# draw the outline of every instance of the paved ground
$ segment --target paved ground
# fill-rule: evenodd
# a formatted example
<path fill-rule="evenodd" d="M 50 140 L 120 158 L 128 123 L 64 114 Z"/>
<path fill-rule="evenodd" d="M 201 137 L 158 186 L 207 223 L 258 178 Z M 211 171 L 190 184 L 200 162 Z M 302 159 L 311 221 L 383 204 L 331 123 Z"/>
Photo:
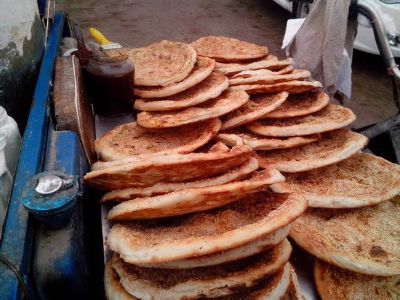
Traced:
<path fill-rule="evenodd" d="M 286 21 L 291 15 L 270 0 L 188 0 L 184 1 L 172 0 L 122 0 L 118 1 L 110 0 L 61 0 L 57 2 L 60 8 L 70 13 L 71 17 L 79 24 L 87 37 L 87 29 L 92 26 L 100 29 L 111 39 L 129 47 L 143 46 L 149 43 L 165 39 L 189 42 L 205 35 L 226 35 L 253 42 L 268 45 L 272 53 L 283 58 L 284 54 L 280 48 L 286 25 Z M 391 82 L 386 75 L 381 58 L 355 51 L 353 65 L 353 98 L 347 105 L 353 109 L 359 118 L 353 127 L 361 127 L 392 116 L 396 111 L 392 98 Z"/>

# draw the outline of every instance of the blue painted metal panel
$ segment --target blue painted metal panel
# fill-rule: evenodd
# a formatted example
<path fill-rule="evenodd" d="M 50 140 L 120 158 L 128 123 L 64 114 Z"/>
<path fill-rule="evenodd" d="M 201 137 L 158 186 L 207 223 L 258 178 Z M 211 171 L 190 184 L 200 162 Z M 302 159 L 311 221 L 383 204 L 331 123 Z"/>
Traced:
<path fill-rule="evenodd" d="M 86 199 L 82 199 L 78 197 L 70 222 L 63 229 L 53 230 L 39 224 L 35 233 L 35 244 L 33 274 L 40 299 L 90 299 L 96 289 L 93 287 L 92 280 L 94 276 L 90 276 L 90 265 L 88 257 L 87 243 L 84 238 L 87 229 L 84 222 L 84 206 Z M 88 171 L 89 167 L 84 156 L 78 136 L 73 132 L 63 131 L 57 132 L 49 129 L 49 139 L 47 145 L 45 171 L 56 171 L 68 175 L 74 175 L 81 176 Z M 53 197 L 58 198 L 58 192 Z"/>
<path fill-rule="evenodd" d="M 31 265 L 33 233 L 33 227 L 28 213 L 20 201 L 25 183 L 33 176 L 42 170 L 43 155 L 48 123 L 47 112 L 49 86 L 52 76 L 55 59 L 57 54 L 64 23 L 64 15 L 61 13 L 56 13 L 53 26 L 50 32 L 47 47 L 45 51 L 33 99 L 32 106 L 22 144 L 21 153 L 7 215 L 7 217 L 3 231 L 3 237 L 0 246 L 0 255 L 4 257 L 14 265 L 20 272 L 27 283 Z M 21 289 L 16 276 L 5 264 L 0 264 L 0 294 L 3 299 L 17 299 L 21 298 Z"/>

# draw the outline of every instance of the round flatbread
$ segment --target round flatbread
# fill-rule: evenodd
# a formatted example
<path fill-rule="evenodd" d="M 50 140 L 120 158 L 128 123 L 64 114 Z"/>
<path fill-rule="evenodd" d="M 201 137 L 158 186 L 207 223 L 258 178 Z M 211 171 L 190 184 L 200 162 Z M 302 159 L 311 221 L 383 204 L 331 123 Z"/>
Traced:
<path fill-rule="evenodd" d="M 344 129 L 333 130 L 322 134 L 320 139 L 314 142 L 297 147 L 286 149 L 280 149 L 262 152 L 258 152 L 259 165 L 263 168 L 275 168 L 283 172 L 298 172 L 310 170 L 336 163 L 349 157 L 359 151 L 363 149 L 368 142 L 368 139 L 363 135 Z"/>
<path fill-rule="evenodd" d="M 212 72 L 215 66 L 215 61 L 211 59 L 204 57 L 198 57 L 197 61 L 189 75 L 182 80 L 178 82 L 163 86 L 150 87 L 140 86 L 136 86 L 134 89 L 134 94 L 139 97 L 144 98 L 160 98 L 169 96 L 177 94 L 186 90 L 194 86 L 202 81 L 208 77 Z"/>
<path fill-rule="evenodd" d="M 245 288 L 254 286 L 263 278 L 276 274 L 283 267 L 290 257 L 291 249 L 290 243 L 286 240 L 279 245 L 256 255 L 233 262 L 214 266 L 211 268 L 207 267 L 188 269 L 175 269 L 172 274 L 170 270 L 148 268 L 143 268 L 128 264 L 116 256 L 113 257 L 112 262 L 113 267 L 120 277 L 120 281 L 124 288 L 132 295 L 141 299 L 172 299 L 186 299 L 203 297 L 212 298 L 233 294 L 237 288 Z"/>
<path fill-rule="evenodd" d="M 187 44 L 176 42 L 172 42 L 163 40 L 163 41 L 141 48 L 131 50 L 128 54 L 135 66 L 135 76 L 134 81 L 135 85 L 150 86 L 164 86 L 178 82 L 186 78 L 192 70 L 197 58 L 196 52 L 193 47 Z"/>
<path fill-rule="evenodd" d="M 270 184 L 283 181 L 284 177 L 276 170 L 272 169 L 252 173 L 249 179 L 210 187 L 187 189 L 162 195 L 142 198 L 137 198 L 123 202 L 113 207 L 108 215 L 108 219 L 115 221 L 121 221 L 150 219 L 177 216 L 195 212 L 208 210 L 222 206 L 238 200 L 245 197 L 246 195 L 266 189 Z"/>
<path fill-rule="evenodd" d="M 288 81 L 297 80 L 307 79 L 311 77 L 311 73 L 306 70 L 297 69 L 289 74 L 272 74 L 258 75 L 254 75 L 247 77 L 238 77 L 229 79 L 229 84 L 230 86 L 250 84 L 271 84 Z"/>
<path fill-rule="evenodd" d="M 249 99 L 248 94 L 242 91 L 237 92 L 225 91 L 219 97 L 210 100 L 197 106 L 184 109 L 183 110 L 167 112 L 142 112 L 137 115 L 137 121 L 139 125 L 148 128 L 166 128 L 177 127 L 182 125 L 189 124 L 221 116 L 234 110 L 245 104 Z"/>
<path fill-rule="evenodd" d="M 400 166 L 373 155 L 362 153 L 356 153 L 350 157 L 336 164 L 313 170 L 299 173 L 285 174 L 286 179 L 285 182 L 275 184 L 271 186 L 272 190 L 276 192 L 287 192 L 298 193 L 302 195 L 308 200 L 309 206 L 314 207 L 339 208 L 344 208 L 361 207 L 376 204 L 392 198 L 400 193 Z"/>
<path fill-rule="evenodd" d="M 229 90 L 237 91 L 242 90 L 240 91 L 245 91 L 249 94 L 272 93 L 278 93 L 284 91 L 289 92 L 287 93 L 293 94 L 302 93 L 316 90 L 322 87 L 321 83 L 317 81 L 304 81 L 292 80 L 294 81 L 289 81 L 271 84 L 261 84 L 239 85 L 229 87 Z"/>
<path fill-rule="evenodd" d="M 107 300 L 140 300 L 140 299 L 133 296 L 127 292 L 120 282 L 120 278 L 117 272 L 113 269 L 112 264 L 112 260 L 110 260 L 106 263 L 104 273 L 104 279 L 105 295 Z"/>
<path fill-rule="evenodd" d="M 265 278 L 261 279 L 259 283 L 252 287 L 242 290 L 231 295 L 215 298 L 215 300 L 229 300 L 233 299 L 248 300 L 303 300 L 303 299 L 290 298 L 291 280 L 291 266 L 289 262 L 287 262 L 282 269 L 272 276 Z"/>
<path fill-rule="evenodd" d="M 263 117 L 264 115 L 280 106 L 287 98 L 290 95 L 286 92 L 280 92 L 282 93 L 274 94 L 258 95 L 252 98 L 243 105 L 237 109 L 231 112 L 225 116 L 221 129 L 224 130 L 240 126 L 259 119 Z"/>
<path fill-rule="evenodd" d="M 279 137 L 286 136 L 298 136 L 307 135 L 329 131 L 347 126 L 355 120 L 356 118 L 352 111 L 339 105 L 328 104 L 325 108 L 313 114 L 286 119 L 277 120 L 267 119 L 263 119 L 246 125 L 248 130 L 254 133 L 266 136 L 275 136 Z"/>
<path fill-rule="evenodd" d="M 212 74 L 198 84 L 180 93 L 168 98 L 148 99 L 136 99 L 134 106 L 135 109 L 143 111 L 164 111 L 175 110 L 192 106 L 202 103 L 210 99 L 218 97 L 224 90 L 228 88 L 229 84 L 227 77 L 219 72 L 213 72 Z"/>
<path fill-rule="evenodd" d="M 138 155 L 144 158 L 156 155 L 178 153 L 189 153 L 205 144 L 215 136 L 221 127 L 221 121 L 216 118 L 180 127 L 173 130 L 150 131 L 140 126 L 135 122 L 121 125 L 109 131 L 100 138 L 95 141 L 95 149 L 99 160 L 108 161 L 116 160 Z"/>
<path fill-rule="evenodd" d="M 139 187 L 150 186 L 162 182 L 182 182 L 190 180 L 202 179 L 221 174 L 245 162 L 253 155 L 253 151 L 247 146 L 237 146 L 226 152 L 178 154 L 169 154 L 152 157 L 142 160 L 130 159 L 125 159 L 122 164 L 117 164 L 111 167 L 92 171 L 84 176 L 84 182 L 99 189 L 106 190 L 118 189 L 132 187 Z"/>
<path fill-rule="evenodd" d="M 320 259 L 345 269 L 356 272 L 370 275 L 385 276 L 400 275 L 400 202 L 386 201 L 376 205 L 354 209 L 338 209 L 310 208 L 299 218 L 294 223 L 290 235 L 299 246 Z"/>
<path fill-rule="evenodd" d="M 232 74 L 243 71 L 263 69 L 274 70 L 279 70 L 284 68 L 293 64 L 293 59 L 291 58 L 279 61 L 277 58 L 272 58 L 268 58 L 257 61 L 249 63 L 221 63 L 217 62 L 215 68 L 219 71 L 225 74 Z"/>
<path fill-rule="evenodd" d="M 295 147 L 307 144 L 318 140 L 321 138 L 321 134 L 316 134 L 312 135 L 296 137 L 287 137 L 277 138 L 267 137 L 255 134 L 239 128 L 237 129 L 231 130 L 226 133 L 220 133 L 214 138 L 229 146 L 242 145 L 248 146 L 254 150 L 263 150 L 282 149 Z"/>
<path fill-rule="evenodd" d="M 196 51 L 198 55 L 212 58 L 218 61 L 232 61 L 251 60 L 263 57 L 268 54 L 268 47 L 262 46 L 232 38 L 219 36 L 206 36 L 208 37 L 203 37 L 191 43 L 191 44 Z"/>
<path fill-rule="evenodd" d="M 293 65 L 289 65 L 281 69 L 274 71 L 267 69 L 250 70 L 242 71 L 238 73 L 231 76 L 230 78 L 247 78 L 255 76 L 274 75 L 280 75 L 292 73 L 294 69 Z"/>
<path fill-rule="evenodd" d="M 281 119 L 302 116 L 314 113 L 323 109 L 328 105 L 329 101 L 329 97 L 326 93 L 322 92 L 307 92 L 309 93 L 298 94 L 294 94 L 290 95 L 286 101 L 281 106 L 265 115 L 265 118 L 274 119 Z"/>
<path fill-rule="evenodd" d="M 267 192 L 261 192 L 249 195 L 243 199 L 217 209 L 154 222 L 134 222 L 113 225 L 107 239 L 110 249 L 118 253 L 124 261 L 135 264 L 167 262 L 215 253 L 241 246 L 273 232 L 289 224 L 301 214 L 306 208 L 306 200 L 300 196 L 292 194 L 279 194 Z"/>
<path fill-rule="evenodd" d="M 279 229 L 272 233 L 257 239 L 247 244 L 221 252 L 202 256 L 198 256 L 190 258 L 174 261 L 164 263 L 148 264 L 135 264 L 144 267 L 158 268 L 165 269 L 186 269 L 217 265 L 234 261 L 257 254 L 273 247 L 285 240 L 292 226 L 288 225 Z"/>
<path fill-rule="evenodd" d="M 367 300 L 371 299 L 380 300 L 384 300 L 399 299 L 400 295 L 400 285 L 399 287 L 400 276 L 374 276 L 361 274 L 345 270 L 319 260 L 316 260 L 314 267 L 314 277 L 316 286 L 319 294 L 322 300 L 351 300 L 355 299 L 360 300 Z"/>
<path fill-rule="evenodd" d="M 256 158 L 251 158 L 251 159 L 219 176 L 208 178 L 202 180 L 185 182 L 169 183 L 159 183 L 149 187 L 121 189 L 109 192 L 102 197 L 101 202 L 114 201 L 120 202 L 139 197 L 147 197 L 169 193 L 187 189 L 208 187 L 222 184 L 241 179 L 258 169 L 258 162 Z"/>

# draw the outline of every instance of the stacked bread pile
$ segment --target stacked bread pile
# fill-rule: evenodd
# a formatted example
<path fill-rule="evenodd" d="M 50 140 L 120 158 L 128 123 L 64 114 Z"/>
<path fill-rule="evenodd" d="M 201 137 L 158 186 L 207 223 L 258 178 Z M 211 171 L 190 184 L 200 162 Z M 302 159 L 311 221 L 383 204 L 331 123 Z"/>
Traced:
<path fill-rule="evenodd" d="M 260 64 L 269 65 L 263 60 L 248 64 L 232 63 L 217 63 L 217 68 L 228 76 L 231 90 L 243 90 L 252 96 L 245 105 L 223 117 L 222 131 L 216 138 L 228 145 L 246 145 L 257 151 L 260 168 L 277 168 L 285 177 L 285 181 L 271 185 L 273 192 L 299 194 L 307 199 L 310 208 L 294 222 L 290 235 L 297 244 L 316 257 L 314 273 L 317 290 L 322 299 L 400 299 L 400 203 L 400 167 L 376 156 L 359 152 L 368 142 L 364 136 L 342 128 L 354 121 L 355 117 L 350 110 L 336 105 L 328 104 L 329 97 L 321 91 L 308 91 L 319 84 L 309 80 L 310 73 L 303 70 L 294 70 L 284 75 L 286 67 L 277 71 L 259 68 Z"/>
<path fill-rule="evenodd" d="M 358 299 L 372 290 L 380 295 L 385 291 L 395 291 L 400 267 L 400 243 L 399 202 L 392 198 L 400 192 L 400 168 L 378 157 L 358 152 L 368 143 L 364 136 L 343 128 L 355 120 L 355 116 L 349 109 L 330 104 L 328 96 L 319 90 L 320 83 L 311 80 L 309 71 L 294 69 L 291 59 L 279 60 L 268 53 L 268 48 L 225 37 L 204 37 L 189 45 L 164 41 L 131 52 L 137 71 L 135 93 L 138 97 L 134 106 L 139 111 L 136 122 L 115 128 L 96 142 L 96 150 L 100 160 L 84 178 L 87 183 L 107 191 L 101 201 L 116 204 L 107 215 L 114 224 L 107 238 L 108 247 L 115 253 L 106 268 L 105 279 L 107 294 L 110 299 L 181 299 L 204 298 L 239 299 L 278 299 L 282 296 L 300 298 L 294 273 L 287 262 L 291 251 L 290 243 L 286 239 L 291 226 L 290 236 L 303 248 L 326 263 L 316 262 L 315 273 L 317 287 L 322 299 Z M 311 207 L 304 214 L 307 204 Z"/>
<path fill-rule="evenodd" d="M 305 211 L 307 204 L 304 198 L 297 195 L 274 193 L 267 189 L 270 185 L 285 180 L 280 172 L 273 168 L 260 169 L 254 150 L 245 145 L 237 145 L 230 148 L 214 140 L 221 128 L 220 117 L 242 106 L 250 100 L 246 91 L 228 91 L 228 79 L 224 74 L 215 70 L 215 59 L 198 55 L 191 45 L 163 41 L 132 52 L 137 74 L 135 93 L 140 97 L 134 107 L 144 111 L 137 115 L 137 121 L 117 127 L 96 141 L 96 150 L 100 160 L 85 177 L 85 182 L 106 192 L 102 199 L 103 203 L 112 205 L 107 218 L 114 223 L 107 239 L 108 247 L 115 253 L 106 266 L 105 283 L 107 296 L 111 299 L 183 299 L 206 298 L 233 299 L 278 299 L 285 296 L 294 299 L 300 299 L 296 275 L 288 261 L 293 249 L 286 238 L 293 221 Z M 247 52 L 264 57 L 268 54 L 266 48 L 234 40 L 227 40 L 255 49 Z M 240 59 L 254 59 L 251 55 Z M 170 67 L 171 59 L 175 65 Z M 142 56 L 150 59 L 141 60 Z"/>

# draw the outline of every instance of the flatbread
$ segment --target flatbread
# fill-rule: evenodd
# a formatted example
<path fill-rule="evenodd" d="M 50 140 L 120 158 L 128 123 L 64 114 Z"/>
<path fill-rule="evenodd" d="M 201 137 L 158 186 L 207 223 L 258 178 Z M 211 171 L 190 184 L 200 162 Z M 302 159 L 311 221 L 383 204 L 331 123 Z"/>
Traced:
<path fill-rule="evenodd" d="M 137 198 L 123 202 L 113 207 L 108 215 L 108 219 L 115 221 L 121 221 L 150 219 L 183 215 L 194 212 L 203 211 L 219 207 L 233 202 L 245 197 L 249 194 L 257 192 L 266 189 L 270 184 L 283 181 L 284 177 L 276 170 L 271 169 L 253 173 L 248 179 L 210 187 L 187 189 L 162 195 L 150 197 Z"/>
<path fill-rule="evenodd" d="M 349 157 L 364 148 L 368 141 L 366 137 L 360 134 L 344 129 L 340 129 L 324 133 L 318 141 L 301 146 L 287 149 L 282 149 L 260 152 L 257 153 L 260 167 L 265 168 L 275 168 L 283 172 L 298 172 L 310 170 L 336 163 Z"/>
<path fill-rule="evenodd" d="M 356 272 L 370 275 L 385 276 L 400 275 L 400 202 L 386 201 L 376 205 L 362 208 L 340 209 L 310 208 L 299 218 L 294 223 L 290 235 L 299 246 L 320 259 L 345 269 Z"/>
<path fill-rule="evenodd" d="M 112 264 L 112 260 L 110 260 L 106 263 L 104 273 L 104 279 L 105 295 L 107 300 L 140 300 L 140 299 L 133 296 L 127 292 L 120 282 L 120 278 L 117 272 L 113 269 Z"/>
<path fill-rule="evenodd" d="M 144 157 L 163 154 L 182 153 L 189 153 L 205 144 L 215 136 L 221 127 L 221 121 L 216 118 L 180 127 L 173 130 L 150 131 L 140 126 L 135 122 L 121 125 L 109 131 L 100 138 L 95 141 L 95 148 L 98 158 L 104 161 L 109 161 L 121 159 L 137 155 Z"/>
<path fill-rule="evenodd" d="M 166 270 L 161 269 L 143 268 L 128 264 L 115 255 L 112 260 L 112 265 L 120 277 L 120 281 L 123 286 L 130 294 L 143 300 L 152 299 L 186 299 L 204 297 L 216 297 L 234 294 L 235 290 L 253 286 L 257 284 L 259 280 L 277 273 L 283 267 L 290 257 L 291 247 L 289 241 L 284 241 L 280 245 L 259 254 L 230 263 L 210 267 L 188 269 Z"/>
<path fill-rule="evenodd" d="M 299 136 L 325 132 L 344 127 L 353 122 L 356 118 L 353 112 L 349 109 L 338 105 L 328 104 L 325 108 L 313 114 L 304 116 L 278 120 L 264 119 L 251 123 L 246 126 L 249 131 L 266 136 L 275 136 L 279 137 L 286 136 Z"/>
<path fill-rule="evenodd" d="M 193 47 L 187 44 L 176 42 L 172 42 L 163 40 L 163 41 L 141 48 L 131 50 L 128 54 L 135 66 L 135 76 L 134 81 L 135 85 L 150 86 L 164 86 L 178 82 L 186 78 L 192 70 L 195 63 L 197 55 Z"/>
<path fill-rule="evenodd" d="M 308 201 L 310 207 L 340 208 L 344 208 L 361 207 L 376 204 L 392 198 L 400 193 L 400 166 L 392 163 L 376 156 L 364 153 L 356 153 L 350 157 L 336 164 L 309 171 L 284 175 L 287 180 L 283 183 L 278 183 L 271 186 L 274 192 L 290 192 L 302 194 Z"/>
<path fill-rule="evenodd" d="M 218 97 L 224 90 L 228 88 L 229 84 L 227 77 L 219 72 L 213 72 L 208 77 L 196 85 L 182 92 L 167 98 L 145 99 L 136 99 L 134 106 L 135 109 L 143 111 L 166 111 L 184 108 L 196 105 L 204 102 L 210 99 Z"/>
<path fill-rule="evenodd" d="M 229 87 L 229 90 L 237 91 L 242 90 L 240 91 L 245 91 L 249 94 L 270 93 L 276 93 L 280 92 L 285 91 L 291 94 L 304 93 L 304 92 L 313 91 L 318 89 L 322 87 L 321 83 L 317 81 L 304 81 L 292 80 L 294 81 L 289 81 L 271 84 L 260 84 L 238 85 Z"/>
<path fill-rule="evenodd" d="M 283 300 L 304 300 L 304 298 L 301 292 L 301 290 L 296 272 L 293 266 L 291 266 L 291 282 L 288 293 L 286 294 L 286 298 L 281 299 Z"/>
<path fill-rule="evenodd" d="M 169 96 L 177 94 L 186 90 L 194 86 L 199 83 L 205 79 L 211 74 L 214 69 L 215 65 L 215 61 L 211 59 L 204 57 L 198 57 L 196 62 L 192 70 L 189 75 L 182 80 L 178 82 L 163 86 L 150 87 L 142 86 L 135 86 L 134 90 L 134 94 L 139 97 L 144 98 L 160 98 Z"/>
<path fill-rule="evenodd" d="M 291 57 L 280 61 L 275 58 L 272 59 L 267 57 L 267 59 L 263 59 L 255 62 L 245 63 L 221 63 L 217 62 L 215 68 L 217 70 L 225 74 L 230 74 L 250 70 L 266 69 L 273 70 L 279 70 L 285 67 L 292 65 L 294 61 Z"/>
<path fill-rule="evenodd" d="M 118 253 L 124 261 L 134 264 L 169 262 L 196 256 L 201 256 L 219 252 L 241 246 L 273 232 L 289 224 L 306 209 L 306 200 L 300 196 L 293 194 L 279 194 L 267 192 L 259 192 L 223 207 L 209 211 L 196 213 L 170 219 L 150 222 L 131 222 L 123 224 L 117 224 L 113 226 L 108 236 L 107 243 L 110 249 Z"/>
<path fill-rule="evenodd" d="M 84 182 L 87 184 L 102 190 L 108 190 L 132 187 L 141 187 L 150 186 L 162 182 L 181 182 L 191 180 L 203 179 L 221 174 L 247 161 L 253 154 L 252 150 L 246 146 L 238 146 L 232 148 L 229 152 L 219 153 L 202 153 L 180 154 L 170 154 L 157 156 L 138 161 L 133 158 L 131 163 L 127 158 L 123 164 L 93 171 L 90 172 L 84 176 Z"/>
<path fill-rule="evenodd" d="M 139 125 L 148 128 L 168 128 L 180 126 L 197 122 L 221 116 L 234 110 L 245 104 L 249 99 L 248 94 L 242 91 L 237 92 L 225 91 L 218 97 L 194 107 L 190 107 L 182 110 L 167 112 L 142 112 L 137 115 L 137 121 Z"/>
<path fill-rule="evenodd" d="M 243 77 L 231 78 L 229 80 L 229 85 L 232 86 L 238 85 L 255 84 L 271 84 L 288 81 L 297 80 L 307 79 L 311 77 L 311 74 L 308 70 L 297 69 L 289 74 L 275 74 L 255 75 L 244 78 Z"/>
<path fill-rule="evenodd" d="M 274 75 L 280 75 L 292 73 L 293 69 L 295 68 L 291 65 L 287 65 L 289 66 L 284 67 L 281 69 L 274 71 L 267 69 L 250 70 L 242 71 L 231 76 L 230 78 L 248 78 L 254 76 Z"/>
<path fill-rule="evenodd" d="M 287 298 L 290 291 L 291 285 L 291 266 L 289 262 L 287 262 L 282 269 L 272 276 L 265 278 L 261 279 L 258 284 L 250 288 L 244 289 L 231 295 L 215 298 L 215 300 L 230 300 L 232 299 L 245 300 L 293 300 L 295 299 Z"/>
<path fill-rule="evenodd" d="M 384 300 L 399 299 L 400 295 L 400 285 L 399 287 L 400 276 L 374 276 L 361 274 L 345 270 L 319 260 L 316 260 L 314 267 L 314 276 L 317 289 L 322 300 L 351 300 L 355 299 L 360 300 L 367 300 L 371 299 L 378 300 Z"/>
<path fill-rule="evenodd" d="M 150 187 L 138 188 L 130 188 L 117 190 L 106 193 L 102 198 L 100 202 L 115 201 L 121 202 L 139 197 L 148 197 L 156 195 L 160 195 L 172 192 L 174 192 L 186 189 L 199 188 L 207 187 L 224 184 L 235 180 L 239 180 L 258 169 L 258 162 L 256 158 L 251 158 L 251 159 L 219 176 L 196 181 L 172 183 L 159 183 Z"/>
<path fill-rule="evenodd" d="M 290 148 L 299 146 L 314 142 L 320 139 L 322 135 L 318 134 L 296 137 L 285 137 L 277 138 L 267 137 L 259 135 L 249 132 L 244 129 L 240 128 L 235 128 L 235 129 L 227 131 L 227 133 L 222 132 L 217 135 L 215 139 L 224 143 L 229 146 L 242 145 L 248 146 L 254 150 L 266 150 L 279 149 Z"/>
<path fill-rule="evenodd" d="M 241 292 L 230 295 L 214 298 L 214 299 L 219 300 L 232 299 L 233 296 L 236 299 L 261 300 L 273 300 L 284 299 L 285 293 L 288 294 L 293 285 L 293 269 L 288 261 L 277 273 L 262 280 L 253 287 L 246 289 Z M 127 292 L 121 283 L 118 273 L 111 267 L 111 260 L 107 262 L 105 269 L 105 274 L 104 278 L 106 295 L 107 299 L 112 300 L 139 300 Z M 289 297 L 289 299 L 301 300 L 301 298 Z"/>
<path fill-rule="evenodd" d="M 163 263 L 149 264 L 136 264 L 137 266 L 166 269 L 185 269 L 209 266 L 212 266 L 234 261 L 257 254 L 273 247 L 285 240 L 289 233 L 291 226 L 287 225 L 279 229 L 272 233 L 255 240 L 247 244 L 218 253 L 201 256 Z"/>
<path fill-rule="evenodd" d="M 314 113 L 322 109 L 328 105 L 329 101 L 329 97 L 326 93 L 322 92 L 307 92 L 309 93 L 298 94 L 294 94 L 290 95 L 286 101 L 279 107 L 273 111 L 265 115 L 265 118 L 274 119 L 288 118 L 302 116 Z"/>
<path fill-rule="evenodd" d="M 91 171 L 100 170 L 116 166 L 121 166 L 130 163 L 135 162 L 139 162 L 149 158 L 152 156 L 161 156 L 170 155 L 167 153 L 162 154 L 148 156 L 144 155 L 137 155 L 112 161 L 98 161 L 91 165 Z M 229 149 L 226 145 L 220 142 L 214 143 L 212 140 L 194 151 L 200 153 L 204 153 L 208 152 L 213 153 L 228 153 Z M 157 132 L 157 129 L 153 130 Z M 164 130 L 163 128 L 159 131 Z"/>
<path fill-rule="evenodd" d="M 259 119 L 263 117 L 264 115 L 280 106 L 287 98 L 290 95 L 286 92 L 280 92 L 282 93 L 274 94 L 258 95 L 252 98 L 243 105 L 237 109 L 231 112 L 225 116 L 221 129 L 224 130 L 240 126 Z"/>
<path fill-rule="evenodd" d="M 206 36 L 208 37 L 203 37 L 191 43 L 191 45 L 196 51 L 199 56 L 204 56 L 212 58 L 218 61 L 233 61 L 250 60 L 260 58 L 266 56 L 268 53 L 268 48 L 266 47 L 243 41 L 233 38 L 218 36 Z"/>

